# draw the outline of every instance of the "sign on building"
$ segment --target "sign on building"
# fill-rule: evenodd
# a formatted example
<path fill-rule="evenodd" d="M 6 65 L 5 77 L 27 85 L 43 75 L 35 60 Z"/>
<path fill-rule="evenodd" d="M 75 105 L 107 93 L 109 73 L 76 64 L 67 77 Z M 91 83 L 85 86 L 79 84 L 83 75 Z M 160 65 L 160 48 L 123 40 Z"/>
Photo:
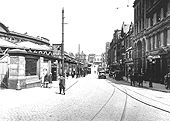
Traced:
<path fill-rule="evenodd" d="M 53 51 L 53 56 L 60 57 L 61 57 L 61 51 L 62 47 L 61 49 L 62 45 L 60 44 L 54 44 L 52 45 Z"/>

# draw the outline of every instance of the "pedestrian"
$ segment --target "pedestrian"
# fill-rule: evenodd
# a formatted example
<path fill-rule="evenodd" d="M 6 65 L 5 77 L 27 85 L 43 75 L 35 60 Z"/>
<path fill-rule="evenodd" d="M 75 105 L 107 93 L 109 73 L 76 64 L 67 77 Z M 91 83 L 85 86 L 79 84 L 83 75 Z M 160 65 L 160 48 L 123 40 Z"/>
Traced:
<path fill-rule="evenodd" d="M 61 75 L 59 79 L 59 92 L 60 90 L 59 94 L 61 94 L 62 90 L 64 95 L 65 95 L 65 76 L 63 75 Z"/>
<path fill-rule="evenodd" d="M 166 89 L 170 89 L 170 66 L 168 69 L 168 72 L 165 76 L 165 85 Z"/>
<path fill-rule="evenodd" d="M 50 89 L 52 86 L 52 73 L 50 72 L 48 76 L 49 86 Z"/>
<path fill-rule="evenodd" d="M 132 70 L 130 70 L 130 74 L 131 86 L 135 86 L 135 82 L 137 78 L 136 79 L 137 75 L 134 71 L 134 69 Z"/>
<path fill-rule="evenodd" d="M 75 73 L 72 69 L 71 76 L 72 74 L 72 78 L 74 78 Z"/>
<path fill-rule="evenodd" d="M 49 77 L 47 73 L 46 73 L 44 77 L 44 88 L 48 88 L 49 81 Z"/>
<path fill-rule="evenodd" d="M 67 79 L 69 76 L 69 71 L 67 69 L 66 74 Z"/>
<path fill-rule="evenodd" d="M 42 88 L 45 87 L 45 77 L 47 73 L 47 69 L 45 68 L 44 68 L 40 78 L 41 80 L 41 86 Z"/>
<path fill-rule="evenodd" d="M 145 75 L 141 72 L 142 73 L 138 74 L 138 86 L 141 87 L 139 86 L 143 87 L 143 81 L 144 77 L 142 76 Z"/>

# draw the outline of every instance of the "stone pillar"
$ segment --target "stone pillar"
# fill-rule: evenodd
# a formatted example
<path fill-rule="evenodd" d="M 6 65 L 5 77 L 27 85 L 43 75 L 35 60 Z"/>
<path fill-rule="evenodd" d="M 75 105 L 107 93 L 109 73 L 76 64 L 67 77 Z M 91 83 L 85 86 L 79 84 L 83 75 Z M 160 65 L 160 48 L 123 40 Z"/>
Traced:
<path fill-rule="evenodd" d="M 25 70 L 25 57 L 23 56 L 10 56 L 10 63 L 9 72 L 8 87 L 10 89 L 17 89 L 19 90 L 25 88 L 26 86 Z"/>
<path fill-rule="evenodd" d="M 48 60 L 48 73 L 50 73 L 52 69 L 50 68 L 52 67 L 51 60 Z"/>
<path fill-rule="evenodd" d="M 154 47 L 153 42 L 153 36 L 150 37 L 150 42 L 151 48 L 149 49 L 153 50 L 153 45 Z"/>
<path fill-rule="evenodd" d="M 44 67 L 43 69 L 44 65 L 43 67 L 44 59 L 45 58 L 41 57 L 39 58 L 40 70 L 40 77 L 44 76 L 43 75 L 43 71 Z"/>
<path fill-rule="evenodd" d="M 164 15 L 163 16 L 164 12 L 163 8 L 161 8 L 161 16 L 160 14 L 161 21 L 163 19 Z"/>
<path fill-rule="evenodd" d="M 163 30 L 160 34 L 160 42 L 162 48 L 164 45 L 164 35 Z"/>

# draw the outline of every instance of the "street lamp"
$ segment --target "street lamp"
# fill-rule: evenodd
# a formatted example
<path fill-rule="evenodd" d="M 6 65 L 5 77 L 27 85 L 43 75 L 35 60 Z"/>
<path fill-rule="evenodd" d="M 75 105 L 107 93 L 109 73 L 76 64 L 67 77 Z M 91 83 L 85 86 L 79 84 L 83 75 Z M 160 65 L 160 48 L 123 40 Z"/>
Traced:
<path fill-rule="evenodd" d="M 64 75 L 64 24 L 68 24 L 66 23 L 64 23 L 64 17 L 65 19 L 64 14 L 64 7 L 62 10 L 62 39 L 61 50 L 62 64 L 62 75 Z"/>
<path fill-rule="evenodd" d="M 152 81 L 154 78 L 153 66 L 155 65 L 156 61 L 154 57 L 150 55 L 147 57 L 147 58 L 149 62 L 150 70 L 149 74 L 150 78 L 149 83 L 149 87 L 153 87 L 152 82 Z"/>
<path fill-rule="evenodd" d="M 62 64 L 62 74 L 64 77 L 64 7 L 62 10 L 62 39 L 61 50 Z"/>

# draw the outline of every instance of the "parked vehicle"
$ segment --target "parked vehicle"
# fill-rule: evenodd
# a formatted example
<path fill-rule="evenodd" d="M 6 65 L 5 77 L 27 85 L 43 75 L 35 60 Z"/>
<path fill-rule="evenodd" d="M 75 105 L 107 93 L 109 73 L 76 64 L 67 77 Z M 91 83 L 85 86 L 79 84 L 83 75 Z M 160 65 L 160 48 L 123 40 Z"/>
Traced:
<path fill-rule="evenodd" d="M 99 79 L 106 79 L 106 72 L 104 71 L 99 71 L 98 78 Z"/>

